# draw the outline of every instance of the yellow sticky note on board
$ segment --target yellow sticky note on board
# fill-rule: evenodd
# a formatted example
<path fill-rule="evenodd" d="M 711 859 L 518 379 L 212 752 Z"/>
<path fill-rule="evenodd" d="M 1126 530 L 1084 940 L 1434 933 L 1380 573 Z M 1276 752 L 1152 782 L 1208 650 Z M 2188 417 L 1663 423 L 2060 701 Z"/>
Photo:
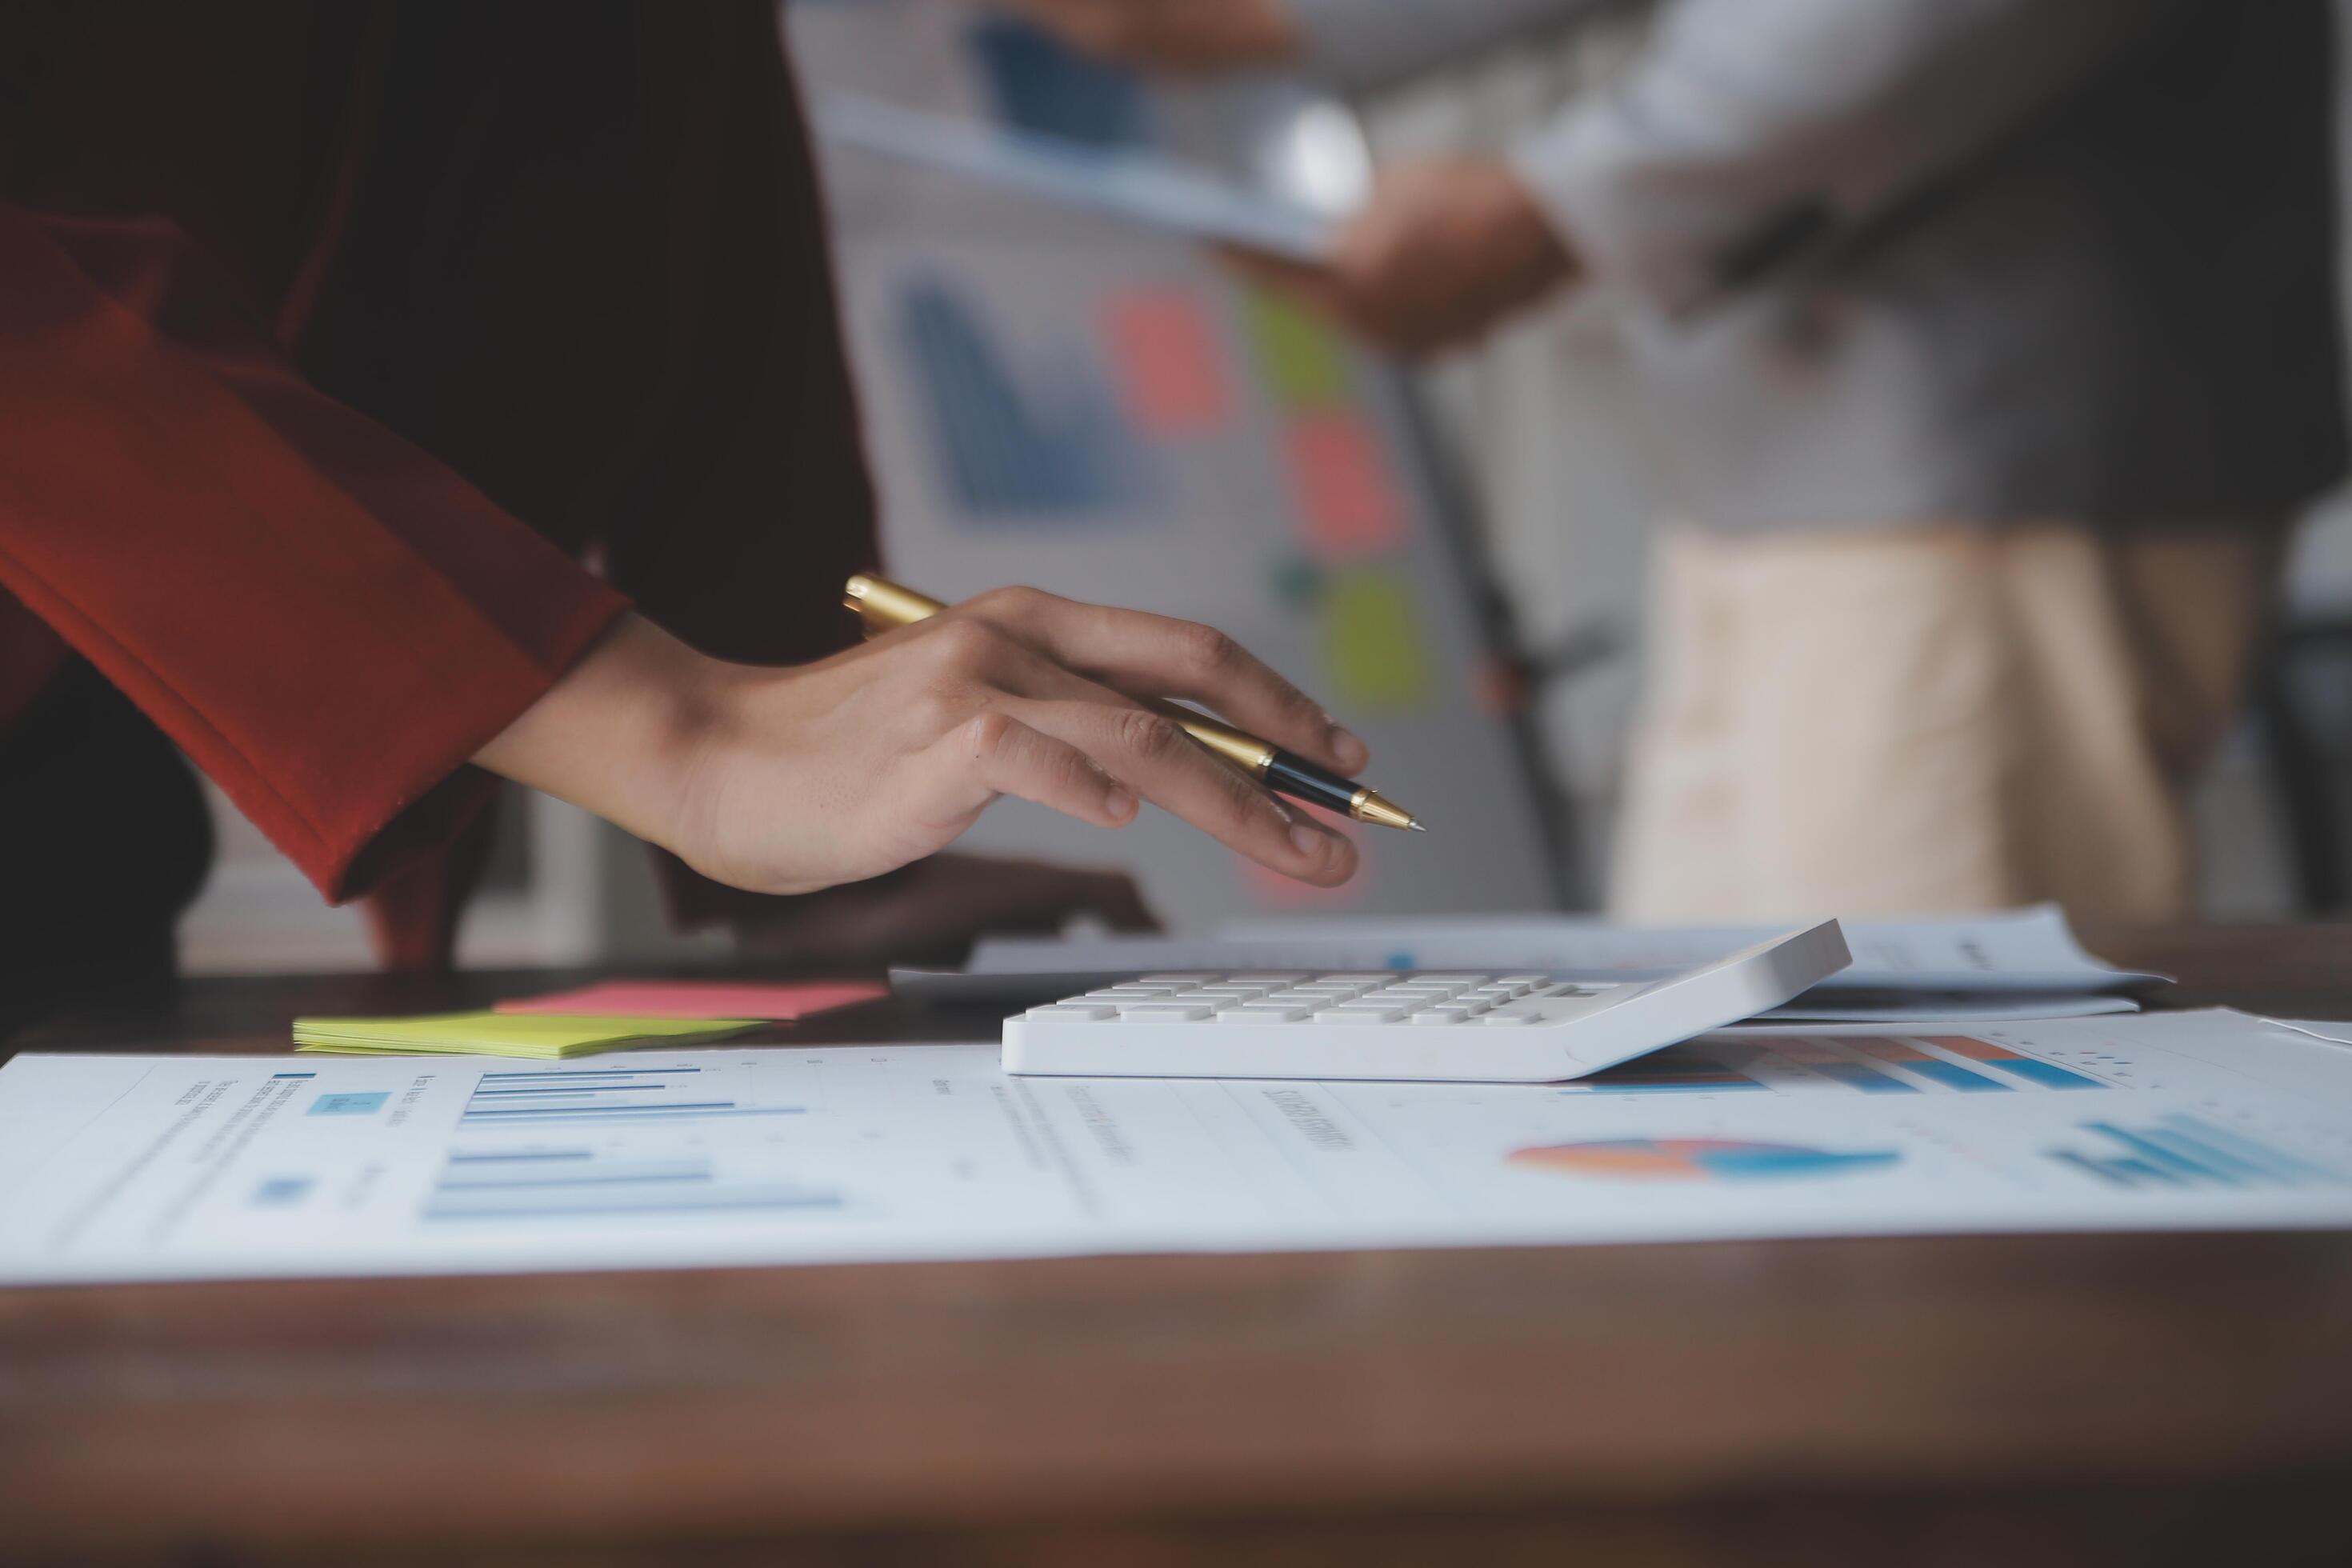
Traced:
<path fill-rule="evenodd" d="M 691 1019 L 478 1012 L 393 1018 L 304 1018 L 294 1021 L 293 1036 L 299 1052 L 317 1054 L 453 1054 L 557 1059 L 639 1046 L 698 1044 L 725 1038 L 762 1026 L 759 1019 Z"/>

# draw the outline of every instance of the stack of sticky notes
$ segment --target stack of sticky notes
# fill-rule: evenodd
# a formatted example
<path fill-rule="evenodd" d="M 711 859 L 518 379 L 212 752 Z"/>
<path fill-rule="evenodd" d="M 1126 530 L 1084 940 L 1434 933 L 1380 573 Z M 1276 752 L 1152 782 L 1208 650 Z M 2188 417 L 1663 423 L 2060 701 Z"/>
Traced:
<path fill-rule="evenodd" d="M 500 1014 L 560 1014 L 679 1019 L 749 1018 L 783 1022 L 887 995 L 887 987 L 871 982 L 811 982 L 769 983 L 696 980 L 605 981 L 574 990 L 497 1003 Z"/>
<path fill-rule="evenodd" d="M 389 1018 L 305 1018 L 292 1026 L 299 1051 L 326 1054 L 460 1054 L 558 1059 L 640 1046 L 686 1046 L 722 1039 L 772 1022 L 788 1021 L 887 994 L 885 986 L 863 982 L 764 984 L 727 981 L 610 981 L 567 992 L 501 1002 L 490 1012 Z"/>
<path fill-rule="evenodd" d="M 324 1054 L 431 1054 L 485 1055 L 552 1060 L 647 1045 L 686 1046 L 722 1039 L 762 1026 L 763 1020 L 738 1018 L 679 1018 L 570 1015 L 517 1015 L 480 1012 L 395 1018 L 304 1018 L 294 1021 L 293 1035 L 299 1052 Z"/>

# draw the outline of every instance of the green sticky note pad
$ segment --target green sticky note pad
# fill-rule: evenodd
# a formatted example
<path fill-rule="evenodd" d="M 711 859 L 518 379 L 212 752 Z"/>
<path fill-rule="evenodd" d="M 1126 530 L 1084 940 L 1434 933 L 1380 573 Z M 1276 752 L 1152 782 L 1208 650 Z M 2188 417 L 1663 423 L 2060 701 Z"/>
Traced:
<path fill-rule="evenodd" d="M 1432 699 L 1434 684 L 1432 650 L 1412 581 L 1401 573 L 1386 568 L 1335 573 L 1327 579 L 1322 598 L 1321 649 L 1329 694 L 1346 710 L 1394 713 L 1423 709 Z"/>
<path fill-rule="evenodd" d="M 1278 405 L 1288 411 L 1323 409 L 1345 405 L 1353 400 L 1345 348 L 1332 331 L 1312 315 L 1268 292 L 1252 289 L 1244 299 L 1244 319 L 1260 372 Z"/>
<path fill-rule="evenodd" d="M 319 1054 L 461 1054 L 555 1059 L 639 1046 L 695 1044 L 725 1038 L 762 1026 L 761 1020 L 669 1018 L 479 1012 L 394 1018 L 302 1018 L 292 1026 L 298 1051 Z"/>

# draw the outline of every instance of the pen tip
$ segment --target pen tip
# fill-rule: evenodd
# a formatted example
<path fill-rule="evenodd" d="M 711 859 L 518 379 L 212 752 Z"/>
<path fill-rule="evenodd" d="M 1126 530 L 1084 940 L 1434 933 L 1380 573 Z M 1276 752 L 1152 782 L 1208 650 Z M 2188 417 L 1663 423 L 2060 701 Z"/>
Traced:
<path fill-rule="evenodd" d="M 1410 831 L 1425 833 L 1427 829 L 1416 820 L 1407 822 L 1406 826 Z"/>

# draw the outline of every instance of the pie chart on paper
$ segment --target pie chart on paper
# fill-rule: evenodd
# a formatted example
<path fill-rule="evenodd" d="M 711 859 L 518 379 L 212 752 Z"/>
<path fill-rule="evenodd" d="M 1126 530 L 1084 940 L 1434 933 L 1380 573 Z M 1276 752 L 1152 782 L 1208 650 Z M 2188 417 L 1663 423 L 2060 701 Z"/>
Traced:
<path fill-rule="evenodd" d="M 1505 1162 L 1512 1166 L 1565 1175 L 1635 1183 L 1747 1183 L 1816 1179 L 1891 1167 L 1901 1159 L 1895 1151 L 1838 1152 L 1795 1144 L 1719 1139 L 1630 1139 L 1528 1146 L 1512 1152 Z"/>

